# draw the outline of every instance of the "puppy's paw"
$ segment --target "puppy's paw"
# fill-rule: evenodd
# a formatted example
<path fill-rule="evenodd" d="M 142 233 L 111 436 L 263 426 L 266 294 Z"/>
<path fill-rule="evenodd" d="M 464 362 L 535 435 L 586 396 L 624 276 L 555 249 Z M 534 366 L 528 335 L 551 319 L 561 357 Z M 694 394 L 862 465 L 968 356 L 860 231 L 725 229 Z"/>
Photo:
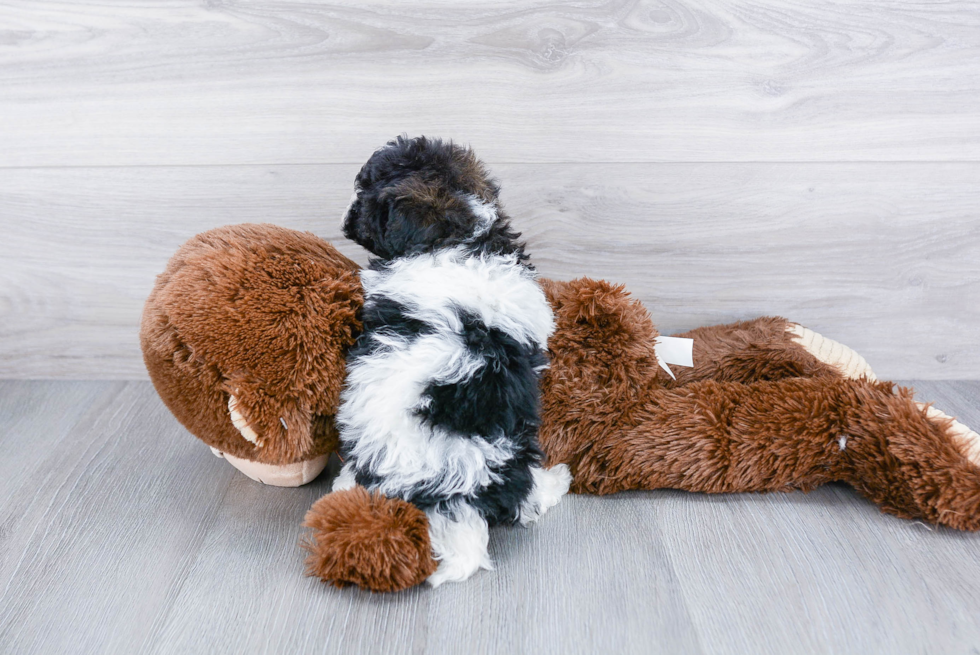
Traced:
<path fill-rule="evenodd" d="M 461 582 L 467 580 L 481 568 L 488 570 L 492 570 L 492 565 L 488 558 L 485 565 L 475 566 L 468 565 L 457 561 L 443 561 L 439 563 L 438 567 L 434 573 L 428 577 L 426 581 L 431 587 L 436 588 L 446 582 Z"/>
<path fill-rule="evenodd" d="M 488 553 L 489 536 L 487 523 L 473 508 L 464 505 L 458 508 L 456 517 L 451 518 L 434 511 L 428 512 L 429 524 L 429 534 L 434 558 L 439 562 L 438 567 L 426 580 L 431 587 L 437 587 L 445 582 L 458 582 L 468 579 L 480 569 L 492 570 L 493 566 Z"/>
<path fill-rule="evenodd" d="M 346 463 L 333 481 L 332 486 L 332 492 L 345 491 L 351 489 L 357 486 L 356 480 L 353 467 L 350 463 Z"/>
<path fill-rule="evenodd" d="M 522 525 L 526 525 L 539 519 L 547 510 L 556 505 L 568 491 L 572 478 L 567 464 L 559 464 L 547 469 L 532 467 L 533 486 L 530 494 L 521 506 L 520 521 Z"/>
<path fill-rule="evenodd" d="M 243 438 L 252 443 L 257 447 L 261 447 L 258 434 L 251 428 L 246 418 L 239 410 L 239 403 L 237 398 L 233 395 L 229 395 L 228 407 L 231 420 L 233 424 L 240 433 Z"/>

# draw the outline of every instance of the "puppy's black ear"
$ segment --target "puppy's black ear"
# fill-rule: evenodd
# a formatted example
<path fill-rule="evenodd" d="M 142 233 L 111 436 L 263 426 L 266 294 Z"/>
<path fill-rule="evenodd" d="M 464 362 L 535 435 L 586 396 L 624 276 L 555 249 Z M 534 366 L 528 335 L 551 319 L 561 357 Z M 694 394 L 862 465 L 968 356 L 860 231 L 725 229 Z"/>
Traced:
<path fill-rule="evenodd" d="M 372 190 L 364 191 L 358 185 L 355 195 L 344 217 L 342 227 L 344 236 L 360 245 L 372 253 L 382 257 L 389 258 L 391 257 L 378 251 L 378 247 L 383 241 L 383 236 L 386 230 L 388 218 L 387 209 L 381 207 L 376 193 Z"/>

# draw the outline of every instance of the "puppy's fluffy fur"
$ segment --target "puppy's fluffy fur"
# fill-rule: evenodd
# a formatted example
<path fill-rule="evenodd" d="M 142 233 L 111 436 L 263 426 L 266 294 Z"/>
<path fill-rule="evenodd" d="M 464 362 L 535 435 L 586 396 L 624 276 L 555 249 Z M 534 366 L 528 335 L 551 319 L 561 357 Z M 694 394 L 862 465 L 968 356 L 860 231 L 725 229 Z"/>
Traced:
<path fill-rule="evenodd" d="M 539 421 L 538 376 L 547 367 L 546 346 L 555 325 L 551 310 L 517 235 L 498 205 L 498 188 L 469 149 L 421 137 L 391 141 L 371 157 L 357 176 L 354 196 L 344 219 L 344 233 L 379 257 L 361 274 L 364 289 L 363 332 L 349 356 L 347 380 L 338 416 L 345 466 L 334 487 L 335 491 L 359 485 L 413 503 L 428 514 L 431 545 L 440 566 L 428 580 L 432 584 L 467 578 L 480 568 L 492 568 L 487 552 L 488 525 L 534 521 L 565 494 L 571 480 L 565 465 L 544 470 L 537 440 Z"/>

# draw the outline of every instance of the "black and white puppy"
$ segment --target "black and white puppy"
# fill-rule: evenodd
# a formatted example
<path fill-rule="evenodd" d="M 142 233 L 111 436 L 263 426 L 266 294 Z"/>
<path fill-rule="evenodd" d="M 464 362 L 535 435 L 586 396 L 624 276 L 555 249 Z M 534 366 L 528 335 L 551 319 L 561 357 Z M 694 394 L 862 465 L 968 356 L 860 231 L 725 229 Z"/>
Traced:
<path fill-rule="evenodd" d="M 498 204 L 499 189 L 470 149 L 434 139 L 400 137 L 375 153 L 357 174 L 354 197 L 344 219 L 344 234 L 378 256 L 361 275 L 365 296 L 362 334 L 349 356 L 348 372 L 338 417 L 345 466 L 334 484 L 335 491 L 359 485 L 411 502 L 427 513 L 433 554 L 440 563 L 429 584 L 464 580 L 481 568 L 492 569 L 488 553 L 488 524 L 534 522 L 567 492 L 571 478 L 565 464 L 544 470 L 537 440 L 539 421 L 539 375 L 547 367 L 546 344 L 555 327 L 552 312 L 522 245 Z"/>

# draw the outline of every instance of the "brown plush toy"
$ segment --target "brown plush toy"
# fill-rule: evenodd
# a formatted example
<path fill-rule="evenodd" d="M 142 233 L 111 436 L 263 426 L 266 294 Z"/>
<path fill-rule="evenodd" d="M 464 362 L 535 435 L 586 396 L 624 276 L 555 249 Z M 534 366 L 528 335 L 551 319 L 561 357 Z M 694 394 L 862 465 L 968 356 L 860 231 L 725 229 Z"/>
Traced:
<path fill-rule="evenodd" d="M 541 424 L 538 437 L 549 466 L 565 463 L 571 471 L 573 492 L 603 494 L 632 489 L 672 488 L 710 493 L 808 490 L 830 481 L 845 481 L 888 513 L 967 530 L 980 530 L 980 436 L 936 409 L 914 402 L 911 391 L 877 380 L 863 359 L 853 351 L 785 319 L 771 318 L 698 329 L 679 336 L 694 340 L 694 367 L 676 369 L 676 380 L 660 366 L 655 345 L 658 334 L 646 309 L 620 286 L 584 278 L 569 282 L 540 280 L 555 315 L 556 329 L 548 344 L 551 365 L 541 380 Z M 360 330 L 359 315 L 363 297 L 357 265 L 315 236 L 264 224 L 219 228 L 192 238 L 174 256 L 146 302 L 140 337 L 147 369 L 162 399 L 185 427 L 249 477 L 273 485 L 296 486 L 313 480 L 339 445 L 335 423 L 348 353 Z M 435 571 L 426 515 L 412 504 L 355 488 L 324 495 L 307 514 L 308 572 L 334 584 L 354 584 L 376 591 L 399 590 L 422 582 Z M 459 153 L 466 172 L 483 176 L 482 167 L 468 150 Z M 438 194 L 408 189 L 421 202 L 441 202 Z"/>
<path fill-rule="evenodd" d="M 935 409 L 914 402 L 911 392 L 876 380 L 862 358 L 845 348 L 781 317 L 697 329 L 679 336 L 694 338 L 694 368 L 677 368 L 675 381 L 659 367 L 653 345 L 657 334 L 648 312 L 621 287 L 585 278 L 569 282 L 542 281 L 556 315 L 557 329 L 549 344 L 551 366 L 543 380 L 541 443 L 551 464 L 569 464 L 574 492 L 604 494 L 631 489 L 675 488 L 709 493 L 808 490 L 830 481 L 845 481 L 888 513 L 966 530 L 980 530 L 980 436 Z M 186 428 L 252 478 L 268 483 L 295 487 L 319 474 L 338 441 L 333 421 L 343 380 L 346 350 L 356 338 L 361 297 L 356 265 L 318 237 L 265 224 L 220 228 L 194 237 L 176 253 L 147 301 L 140 334 L 146 365 L 160 396 Z M 421 583 L 434 569 L 424 514 L 410 504 L 356 489 L 324 495 L 308 513 L 308 571 L 326 581 L 388 592 Z"/>
<path fill-rule="evenodd" d="M 319 475 L 339 443 L 334 420 L 344 375 L 346 353 L 359 331 L 358 313 L 362 300 L 357 265 L 316 236 L 269 225 L 241 225 L 217 229 L 194 237 L 180 248 L 159 277 L 146 303 L 141 326 L 141 343 L 145 364 L 161 398 L 186 428 L 254 480 L 277 486 L 300 486 Z"/>

